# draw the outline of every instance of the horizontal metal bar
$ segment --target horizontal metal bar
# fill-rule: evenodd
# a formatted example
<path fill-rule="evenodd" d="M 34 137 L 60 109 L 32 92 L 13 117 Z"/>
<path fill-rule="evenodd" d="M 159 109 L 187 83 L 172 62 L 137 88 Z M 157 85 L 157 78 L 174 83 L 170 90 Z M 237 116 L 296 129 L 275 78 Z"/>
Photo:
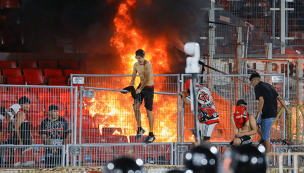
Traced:
<path fill-rule="evenodd" d="M 50 145 L 38 144 L 34 144 L 32 145 L 0 145 L 0 148 L 5 147 L 18 147 L 16 148 L 23 147 L 61 147 L 62 148 L 66 146 L 62 145 Z"/>
<path fill-rule="evenodd" d="M 55 88 L 70 89 L 74 89 L 78 87 L 70 86 L 51 86 L 35 85 L 8 85 L 0 84 L 0 87 L 21 87 L 25 88 L 23 87 L 34 88 Z"/>
<path fill-rule="evenodd" d="M 113 75 L 107 74 L 109 75 L 105 74 L 101 74 L 103 75 L 97 74 L 71 74 L 72 77 L 78 76 L 85 77 L 132 77 L 132 75 Z M 177 76 L 180 74 L 154 74 L 154 77 L 161 76 L 159 77 L 172 76 Z M 137 76 L 139 76 L 138 74 Z"/>
<path fill-rule="evenodd" d="M 243 59 L 241 60 L 248 61 L 257 61 L 270 62 L 289 62 L 289 60 L 275 60 L 271 59 L 273 60 L 261 59 Z"/>
<path fill-rule="evenodd" d="M 294 37 L 285 37 L 285 40 L 294 40 Z M 269 39 L 280 39 L 280 37 L 272 37 Z"/>
<path fill-rule="evenodd" d="M 88 87 L 82 87 L 85 89 L 101 90 L 110 91 L 114 91 L 125 92 L 129 92 L 131 91 L 123 90 L 116 89 L 102 88 Z M 178 93 L 173 93 L 159 92 L 154 92 L 154 94 L 158 94 L 169 95 L 181 95 Z"/>
<path fill-rule="evenodd" d="M 110 146 L 134 146 L 141 145 L 139 146 L 148 145 L 171 145 L 174 143 L 148 143 L 150 144 L 142 143 L 93 143 L 95 144 L 92 143 L 88 144 L 69 144 L 66 146 L 71 147 L 95 147 L 93 146 L 97 147 Z"/>
<path fill-rule="evenodd" d="M 252 75 L 250 74 L 229 74 L 225 75 L 215 74 L 206 74 L 208 75 L 203 74 L 199 74 L 198 77 L 246 77 L 246 76 L 250 77 Z M 262 76 L 283 76 L 286 74 L 282 73 L 276 73 L 272 74 L 259 74 Z M 191 76 L 191 74 L 181 74 L 184 76 Z"/>
<path fill-rule="evenodd" d="M 294 11 L 294 8 L 283 8 L 287 11 Z M 279 9 L 281 8 L 270 8 L 270 10 L 277 11 L 281 10 Z"/>

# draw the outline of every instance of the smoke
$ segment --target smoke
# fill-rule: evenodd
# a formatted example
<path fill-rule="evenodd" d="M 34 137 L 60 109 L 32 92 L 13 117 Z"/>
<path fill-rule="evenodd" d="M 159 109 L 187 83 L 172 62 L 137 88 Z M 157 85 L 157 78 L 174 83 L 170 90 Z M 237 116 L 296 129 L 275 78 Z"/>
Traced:
<path fill-rule="evenodd" d="M 121 60 L 115 47 L 111 45 L 110 41 L 115 31 L 114 18 L 118 11 L 119 5 L 127 0 L 20 0 L 21 8 L 20 14 L 23 28 L 25 28 L 27 35 L 26 42 L 33 51 L 35 46 L 56 46 L 56 38 L 68 38 L 72 40 L 75 49 L 87 53 L 85 64 L 87 73 L 119 73 L 114 64 L 119 64 Z M 131 10 L 134 26 L 143 31 L 144 36 L 152 39 L 161 36 L 165 36 L 168 42 L 167 49 L 172 67 L 171 72 L 174 73 L 183 72 L 185 60 L 180 50 L 183 50 L 183 44 L 190 41 L 200 42 L 199 37 L 207 33 L 203 32 L 208 25 L 206 21 L 208 18 L 208 1 L 200 0 L 136 0 L 136 8 Z"/>

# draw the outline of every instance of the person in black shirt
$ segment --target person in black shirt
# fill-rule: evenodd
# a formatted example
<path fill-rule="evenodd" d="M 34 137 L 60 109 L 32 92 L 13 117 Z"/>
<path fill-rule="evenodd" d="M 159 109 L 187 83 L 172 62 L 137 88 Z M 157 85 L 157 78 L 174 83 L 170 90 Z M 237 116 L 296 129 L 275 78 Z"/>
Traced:
<path fill-rule="evenodd" d="M 44 119 L 41 123 L 41 125 L 40 134 L 45 145 L 65 145 L 67 144 L 70 137 L 71 129 L 67 121 L 63 118 L 58 116 L 59 114 L 59 109 L 57 105 L 50 105 L 48 108 L 48 118 Z M 45 167 L 48 168 L 52 168 L 57 166 L 61 166 L 62 160 L 62 153 L 61 149 L 54 147 L 50 147 L 52 148 L 46 148 L 45 151 Z"/>
<path fill-rule="evenodd" d="M 258 109 L 258 113 L 255 118 L 257 122 L 257 124 L 261 126 L 258 130 L 259 134 L 260 134 L 264 144 L 267 153 L 270 152 L 270 132 L 273 121 L 276 119 L 277 115 L 277 100 L 279 101 L 286 110 L 287 114 L 291 114 L 291 112 L 287 107 L 285 103 L 281 97 L 279 96 L 277 92 L 271 84 L 265 83 L 260 80 L 260 76 L 259 73 L 255 72 L 251 74 L 250 79 L 251 84 L 255 87 L 254 89 L 257 101 L 258 99 L 259 101 Z"/>

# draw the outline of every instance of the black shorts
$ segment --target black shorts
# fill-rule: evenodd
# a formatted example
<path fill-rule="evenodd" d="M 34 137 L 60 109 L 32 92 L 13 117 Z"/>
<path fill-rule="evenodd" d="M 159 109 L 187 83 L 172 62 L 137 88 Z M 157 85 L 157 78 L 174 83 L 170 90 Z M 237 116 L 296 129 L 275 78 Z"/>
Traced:
<path fill-rule="evenodd" d="M 246 136 L 239 137 L 241 141 L 241 145 L 251 145 L 252 143 L 252 138 L 250 136 L 244 135 Z M 233 144 L 234 141 L 231 141 L 230 144 L 230 145 L 234 145 Z"/>
<path fill-rule="evenodd" d="M 153 105 L 154 91 L 154 87 L 144 87 L 141 92 L 140 94 L 137 94 L 137 98 L 135 99 L 134 100 L 134 105 L 138 103 L 142 104 L 143 98 L 145 101 L 145 108 L 150 111 L 154 110 L 153 109 Z M 140 86 L 140 85 L 137 88 L 137 90 Z"/>

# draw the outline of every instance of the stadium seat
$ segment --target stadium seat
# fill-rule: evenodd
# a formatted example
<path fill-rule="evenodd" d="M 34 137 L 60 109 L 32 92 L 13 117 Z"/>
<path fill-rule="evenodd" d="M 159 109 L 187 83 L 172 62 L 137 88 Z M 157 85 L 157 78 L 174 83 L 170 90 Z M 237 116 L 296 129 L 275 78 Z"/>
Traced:
<path fill-rule="evenodd" d="M 17 76 L 13 77 L 8 77 L 7 80 L 7 84 L 16 85 L 25 85 L 25 80 L 24 76 Z"/>
<path fill-rule="evenodd" d="M 46 93 L 38 93 L 38 96 L 39 102 L 43 103 L 50 102 L 58 102 L 58 93 L 44 92 Z"/>
<path fill-rule="evenodd" d="M 18 61 L 18 67 L 21 69 L 33 69 L 37 68 L 37 61 Z"/>
<path fill-rule="evenodd" d="M 2 30 L 3 29 L 7 29 L 9 25 L 7 17 L 3 15 L 0 15 L 0 29 Z"/>
<path fill-rule="evenodd" d="M 66 83 L 65 77 L 51 77 L 53 78 L 49 78 L 49 80 L 48 85 L 53 86 L 67 86 Z M 59 89 L 55 90 L 52 88 L 51 87 L 50 92 L 54 92 L 59 91 L 57 90 Z"/>
<path fill-rule="evenodd" d="M 7 78 L 10 77 L 22 76 L 21 69 L 3 69 L 3 82 L 6 83 L 7 83 Z"/>
<path fill-rule="evenodd" d="M 28 85 L 41 85 L 45 84 L 43 82 L 43 77 L 42 70 L 40 69 L 23 69 L 24 74 L 25 78 L 25 82 L 26 81 Z"/>
<path fill-rule="evenodd" d="M 38 118 L 38 116 L 41 117 L 39 116 L 44 116 L 45 108 L 44 104 L 38 103 L 31 103 L 30 106 L 30 111 L 32 114 L 33 119 L 31 120 L 35 121 L 39 121 L 35 118 Z M 38 124 L 40 123 L 42 122 L 38 122 Z"/>
<path fill-rule="evenodd" d="M 57 69 L 58 67 L 58 62 L 56 61 L 39 61 L 39 68 L 44 69 Z"/>
<path fill-rule="evenodd" d="M 0 61 L 0 69 L 6 69 L 17 68 L 16 61 Z"/>
<path fill-rule="evenodd" d="M 15 93 L 10 93 L 6 92 L 8 93 L 1 93 L 0 97 L 0 101 L 11 102 L 17 102 L 17 97 Z"/>
<path fill-rule="evenodd" d="M 44 69 L 45 81 L 46 85 L 47 84 L 49 83 L 49 79 L 55 77 L 63 77 L 62 70 L 60 69 Z"/>
<path fill-rule="evenodd" d="M 60 68 L 63 69 L 79 69 L 79 62 L 77 61 L 59 61 Z"/>
<path fill-rule="evenodd" d="M 1 0 L 1 9 L 10 8 L 19 8 L 19 1 L 17 0 Z"/>

